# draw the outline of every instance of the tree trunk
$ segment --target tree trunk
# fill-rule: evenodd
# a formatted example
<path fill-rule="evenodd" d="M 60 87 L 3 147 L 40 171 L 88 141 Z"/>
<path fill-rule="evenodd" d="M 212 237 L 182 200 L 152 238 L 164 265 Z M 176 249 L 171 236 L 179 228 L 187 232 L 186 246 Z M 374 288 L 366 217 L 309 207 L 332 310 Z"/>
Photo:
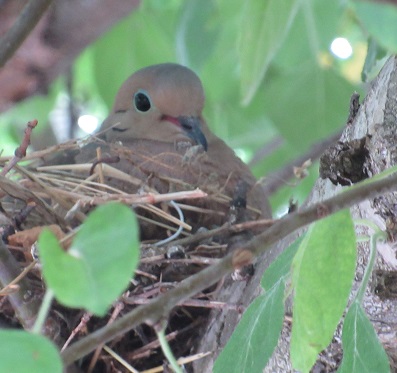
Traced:
<path fill-rule="evenodd" d="M 397 164 L 397 57 L 391 57 L 386 63 L 376 80 L 372 84 L 366 97 L 353 121 L 346 126 L 339 142 L 329 149 L 322 158 L 320 169 L 323 179 L 317 181 L 308 202 L 310 204 L 329 198 L 343 190 L 344 185 L 349 185 L 377 174 Z M 391 241 L 377 245 L 378 255 L 373 278 L 367 289 L 363 306 L 390 358 L 393 368 L 397 359 L 397 346 L 395 342 L 397 335 L 397 293 L 392 286 L 383 285 L 397 279 L 397 268 L 396 249 L 393 244 L 397 220 L 397 192 L 382 195 L 372 200 L 364 201 L 350 210 L 354 219 L 367 219 L 375 223 L 383 230 L 388 230 Z M 194 363 L 194 372 L 211 372 L 214 361 L 232 333 L 240 318 L 236 311 L 225 310 L 212 312 L 208 328 L 202 337 L 198 350 L 202 352 L 213 351 L 211 355 Z M 263 272 L 274 258 L 294 240 L 290 237 L 279 243 L 275 247 L 257 262 L 254 276 L 248 283 L 230 281 L 219 296 L 219 300 L 240 304 L 246 307 L 259 293 L 259 282 Z M 278 346 L 266 369 L 267 372 L 292 372 L 289 355 L 290 324 L 286 321 Z M 312 371 L 333 371 L 338 367 L 342 354 L 339 338 L 334 338 L 333 342 L 319 358 Z M 358 260 L 353 291 L 359 287 L 368 259 L 368 244 L 359 243 L 358 248 Z M 358 235 L 372 233 L 360 226 L 356 230 Z"/>

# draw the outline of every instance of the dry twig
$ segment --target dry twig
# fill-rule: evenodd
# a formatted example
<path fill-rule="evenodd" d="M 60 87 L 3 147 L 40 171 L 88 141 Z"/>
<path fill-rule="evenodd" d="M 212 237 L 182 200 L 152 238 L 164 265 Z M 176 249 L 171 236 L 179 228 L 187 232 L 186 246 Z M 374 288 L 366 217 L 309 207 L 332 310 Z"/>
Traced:
<path fill-rule="evenodd" d="M 24 8 L 14 25 L 11 28 L 0 40 L 0 68 L 4 66 L 7 61 L 15 52 L 36 25 L 49 6 L 52 2 L 52 0 L 31 0 Z"/>

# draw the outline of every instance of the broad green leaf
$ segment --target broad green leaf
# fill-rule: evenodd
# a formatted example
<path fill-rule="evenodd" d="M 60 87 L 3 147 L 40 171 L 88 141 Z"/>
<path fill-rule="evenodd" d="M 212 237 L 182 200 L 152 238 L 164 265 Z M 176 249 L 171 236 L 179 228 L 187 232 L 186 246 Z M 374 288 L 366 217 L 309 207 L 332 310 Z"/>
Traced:
<path fill-rule="evenodd" d="M 80 94 L 87 94 L 86 90 L 90 89 L 95 91 L 90 94 L 97 94 L 98 89 L 96 83 L 96 78 L 94 73 L 95 69 L 95 57 L 93 48 L 87 48 L 76 60 L 74 66 L 74 83 L 76 91 Z"/>
<path fill-rule="evenodd" d="M 110 110 L 113 105 L 116 94 L 122 83 L 126 79 L 137 69 L 133 61 L 133 45 L 128 42 L 127 37 L 132 34 L 131 16 L 119 23 L 90 47 L 93 53 L 93 57 L 94 61 L 93 70 L 98 90 L 98 92 Z"/>
<path fill-rule="evenodd" d="M 240 22 L 241 3 L 237 2 L 231 2 L 228 0 L 216 0 L 217 8 L 215 22 L 221 25 L 217 39 L 211 55 L 209 55 L 206 63 L 199 72 L 205 89 L 206 97 L 208 102 L 207 106 L 212 106 L 218 103 L 222 105 L 226 102 L 239 107 L 240 99 L 239 95 L 240 81 L 240 76 L 236 62 L 238 58 L 236 47 L 237 32 Z M 227 127 L 224 121 L 223 126 Z M 238 102 L 237 106 L 234 102 Z"/>
<path fill-rule="evenodd" d="M 260 296 L 250 305 L 225 348 L 219 356 L 215 364 L 215 368 L 214 372 L 261 372 L 267 363 L 275 348 L 282 328 L 282 322 L 284 315 L 284 308 L 283 304 L 284 298 L 285 281 L 290 272 L 291 263 L 302 239 L 301 236 L 281 254 L 269 267 L 265 272 L 261 281 L 261 285 L 266 291 L 265 295 Z M 244 351 L 240 346 L 246 346 Z"/>
<path fill-rule="evenodd" d="M 298 8 L 299 2 L 292 0 L 245 0 L 243 8 L 240 29 L 240 34 L 238 40 L 238 51 L 241 70 L 241 84 L 242 100 L 245 105 L 250 102 L 261 83 L 267 69 L 270 63 L 281 46 L 286 36 Z"/>
<path fill-rule="evenodd" d="M 349 83 L 333 70 L 320 68 L 315 62 L 309 62 L 276 77 L 266 86 L 264 102 L 264 109 L 274 124 L 294 149 L 304 150 L 317 139 L 323 138 L 333 133 L 346 122 L 350 97 L 356 88 Z"/>
<path fill-rule="evenodd" d="M 63 372 L 61 359 L 56 347 L 49 340 L 42 336 L 19 330 L 0 330 L 0 371 L 3 373 L 23 373 L 30 372 L 34 373 L 38 372 L 43 373 L 59 373 Z"/>
<path fill-rule="evenodd" d="M 157 11 L 150 12 L 151 9 L 141 8 L 116 25 L 111 31 L 107 33 L 92 46 L 95 57 L 95 74 L 99 91 L 100 94 L 109 107 L 113 106 L 114 99 L 119 88 L 125 79 L 127 79 L 132 73 L 141 68 L 153 64 L 165 62 L 171 62 L 175 60 L 175 56 L 173 44 L 174 37 L 172 33 L 164 27 L 162 22 L 159 21 L 160 16 L 166 18 L 169 22 L 168 29 L 173 25 L 172 18 L 165 14 L 155 12 Z"/>
<path fill-rule="evenodd" d="M 88 114 L 93 115 L 98 119 L 98 126 L 109 112 L 109 108 L 98 92 L 97 82 L 95 73 L 96 69 L 96 64 L 94 50 L 93 48 L 87 48 L 77 59 L 74 64 L 73 75 L 74 80 L 73 82 L 75 91 L 74 98 L 79 105 L 83 108 L 80 115 Z M 82 132 L 80 136 L 84 136 L 85 132 Z"/>
<path fill-rule="evenodd" d="M 388 358 L 376 334 L 372 325 L 361 306 L 356 300 L 351 306 L 345 318 L 342 333 L 343 357 L 342 363 L 337 373 L 390 373 L 390 366 Z"/>
<path fill-rule="evenodd" d="M 220 28 L 218 13 L 215 4 L 214 0 L 200 1 L 202 0 L 189 0 L 184 2 L 182 9 L 180 18 L 177 24 L 176 39 L 176 52 L 180 63 L 184 65 L 189 66 L 195 70 L 199 70 L 213 52 L 216 43 Z"/>
<path fill-rule="evenodd" d="M 272 140 L 276 132 L 270 121 L 266 117 L 264 111 L 259 107 L 263 107 L 263 101 L 258 102 L 256 98 L 262 98 L 264 94 L 258 94 L 252 102 L 247 107 L 241 107 L 237 95 L 233 96 L 229 96 L 225 95 L 225 99 L 210 103 L 206 107 L 206 118 L 211 126 L 211 129 L 234 149 L 239 148 L 252 152 L 259 148 L 263 148 L 266 143 Z"/>
<path fill-rule="evenodd" d="M 367 81 L 369 76 L 371 76 L 371 72 L 374 67 L 375 66 L 377 61 L 385 57 L 387 53 L 387 51 L 379 45 L 379 43 L 374 40 L 371 36 L 368 40 L 368 46 L 366 58 L 364 64 L 362 71 L 361 77 L 363 82 Z"/>
<path fill-rule="evenodd" d="M 359 1 L 353 1 L 351 4 L 360 22 L 372 37 L 381 45 L 390 51 L 397 52 L 397 8 L 395 5 L 377 2 Z"/>
<path fill-rule="evenodd" d="M 329 55 L 329 50 L 332 40 L 340 34 L 339 27 L 345 8 L 341 6 L 341 2 L 335 1 L 311 0 L 309 1 L 303 1 L 294 19 L 287 37 L 282 47 L 275 58 L 274 63 L 277 68 L 294 70 L 303 63 L 305 63 L 310 60 L 319 64 L 319 58 L 324 55 Z"/>
<path fill-rule="evenodd" d="M 241 320 L 227 344 L 217 359 L 214 366 L 214 373 L 221 373 L 225 372 L 232 373 L 249 373 L 262 372 L 273 352 L 278 340 L 282 326 L 284 315 L 283 301 L 285 285 L 283 280 L 279 280 L 266 294 L 258 296 L 245 312 Z"/>
<path fill-rule="evenodd" d="M 243 148 L 252 151 L 263 146 L 274 137 L 275 130 L 268 118 L 263 107 L 264 97 L 264 92 L 259 90 L 248 106 L 242 106 L 239 92 L 240 82 L 240 75 L 236 65 L 237 53 L 235 46 L 236 42 L 236 32 L 238 21 L 237 17 L 239 9 L 234 13 L 230 14 L 230 8 L 236 4 L 226 3 L 220 1 L 219 21 L 222 26 L 218 40 L 213 52 L 199 74 L 202 80 L 206 96 L 205 117 L 211 129 L 231 146 L 235 148 Z"/>
<path fill-rule="evenodd" d="M 356 261 L 356 245 L 354 227 L 349 211 L 343 210 L 312 225 L 303 240 L 293 262 L 293 267 L 292 285 L 294 290 L 293 323 L 291 337 L 291 358 L 294 369 L 304 372 L 309 372 L 316 359 L 317 355 L 330 343 L 334 332 L 346 306 L 354 277 Z"/>
<path fill-rule="evenodd" d="M 272 264 L 268 267 L 263 276 L 261 280 L 261 285 L 263 289 L 267 290 L 276 285 L 276 283 L 280 281 L 281 278 L 285 278 L 290 275 L 291 269 L 291 264 L 296 253 L 302 241 L 304 236 L 301 236 L 294 241 L 287 249 L 282 252 Z"/>
<path fill-rule="evenodd" d="M 37 147 L 43 146 L 37 140 L 43 137 L 49 137 L 52 131 L 49 127 L 49 120 L 50 114 L 54 107 L 57 98 L 62 89 L 63 85 L 61 79 L 58 79 L 52 83 L 46 96 L 40 95 L 33 96 L 26 100 L 21 102 L 10 110 L 0 115 L 0 127 L 2 128 L 1 143 L 1 149 L 9 154 L 13 154 L 16 148 L 13 144 L 11 149 L 7 149 L 7 142 L 14 140 L 19 145 L 24 133 L 27 122 L 37 118 L 38 124 L 31 137 L 31 143 Z M 8 126 L 8 130 L 5 130 L 4 126 Z M 52 140 L 51 136 L 49 141 Z"/>
<path fill-rule="evenodd" d="M 138 227 L 135 215 L 128 207 L 117 203 L 112 203 L 96 208 L 88 217 L 81 227 L 67 252 L 62 249 L 53 233 L 47 230 L 43 231 L 39 239 L 39 249 L 40 257 L 43 267 L 43 275 L 48 287 L 53 290 L 58 301 L 67 306 L 86 309 L 99 316 L 103 316 L 111 305 L 127 286 L 137 266 L 139 257 Z"/>

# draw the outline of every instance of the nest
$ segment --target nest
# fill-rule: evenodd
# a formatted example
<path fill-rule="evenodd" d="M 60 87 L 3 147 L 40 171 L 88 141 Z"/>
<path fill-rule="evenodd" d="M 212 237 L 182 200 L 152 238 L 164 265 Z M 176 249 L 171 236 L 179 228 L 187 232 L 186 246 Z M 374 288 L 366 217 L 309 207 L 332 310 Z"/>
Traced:
<path fill-rule="evenodd" d="M 15 163 L 23 157 L 17 155 L 17 159 L 2 157 L 0 161 L 5 167 L 0 180 L 3 240 L 12 256 L 23 270 L 21 275 L 1 291 L 3 295 L 17 291 L 19 286 L 28 286 L 33 301 L 32 306 L 40 303 L 45 289 L 38 262 L 34 253 L 35 243 L 43 227 L 50 227 L 67 249 L 68 243 L 87 215 L 95 206 L 111 201 L 118 201 L 131 206 L 137 212 L 140 223 L 150 232 L 157 233 L 142 241 L 140 266 L 128 290 L 123 294 L 104 318 L 92 317 L 83 310 L 69 309 L 55 302 L 50 313 L 54 325 L 49 335 L 61 348 L 94 331 L 140 304 L 145 304 L 151 299 L 173 287 L 181 280 L 215 262 L 225 254 L 228 236 L 223 228 L 203 227 L 193 234 L 191 225 L 183 219 L 185 214 L 225 214 L 217 210 L 210 210 L 186 202 L 201 198 L 208 198 L 206 193 L 191 186 L 184 191 L 162 194 L 152 189 L 148 192 L 144 188 L 135 194 L 129 194 L 105 182 L 109 177 L 127 182 L 136 183 L 133 177 L 103 162 L 95 167 L 91 164 L 55 164 L 37 167 L 38 161 L 57 153 L 79 149 L 80 143 L 74 141 L 32 153 L 22 159 L 27 163 L 22 166 Z M 119 361 L 120 356 L 141 372 L 147 371 L 154 372 L 163 370 L 164 359 L 155 333 L 146 325 L 136 328 L 84 358 L 80 365 L 83 372 L 129 372 Z M 166 334 L 176 357 L 185 357 L 185 363 L 201 357 L 192 354 L 201 329 L 206 323 L 210 310 L 216 307 L 235 307 L 213 301 L 214 287 L 206 290 L 175 308 L 169 318 Z M 17 328 L 23 323 L 6 296 L 4 296 L 0 307 L 0 318 L 9 325 Z M 220 194 L 211 197 L 230 207 L 230 197 Z M 229 220 L 237 220 L 232 208 Z"/>

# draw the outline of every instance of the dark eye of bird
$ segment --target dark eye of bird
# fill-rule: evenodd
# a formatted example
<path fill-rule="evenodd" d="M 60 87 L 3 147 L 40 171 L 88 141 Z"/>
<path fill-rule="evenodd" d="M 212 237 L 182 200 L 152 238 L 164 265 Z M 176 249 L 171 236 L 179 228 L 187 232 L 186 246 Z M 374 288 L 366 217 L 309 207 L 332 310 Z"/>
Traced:
<path fill-rule="evenodd" d="M 134 96 L 134 105 L 137 110 L 141 112 L 146 112 L 151 108 L 151 104 L 149 96 L 145 93 L 141 91 L 138 91 Z"/>

